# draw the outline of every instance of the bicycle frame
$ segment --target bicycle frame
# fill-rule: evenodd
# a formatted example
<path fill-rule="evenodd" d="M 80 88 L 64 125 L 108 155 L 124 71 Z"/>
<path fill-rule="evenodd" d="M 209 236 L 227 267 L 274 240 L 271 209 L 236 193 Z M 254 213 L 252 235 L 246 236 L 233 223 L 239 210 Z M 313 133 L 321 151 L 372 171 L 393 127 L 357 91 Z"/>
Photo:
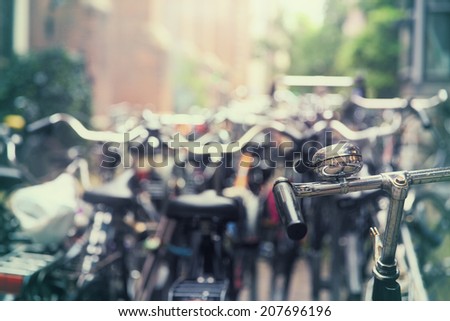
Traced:
<path fill-rule="evenodd" d="M 419 170 L 388 172 L 377 175 L 362 177 L 341 177 L 335 182 L 291 183 L 286 178 L 279 178 L 274 184 L 273 188 L 276 198 L 278 211 L 287 228 L 290 237 L 300 239 L 306 234 L 304 220 L 294 199 L 295 197 L 299 198 L 343 194 L 360 191 L 375 190 L 383 190 L 387 192 L 390 198 L 387 221 L 382 241 L 376 229 L 371 229 L 375 240 L 374 245 L 376 263 L 373 269 L 373 277 L 374 283 L 372 293 L 372 300 L 401 300 L 401 291 L 399 283 L 395 280 L 400 276 L 395 256 L 400 233 L 404 202 L 408 194 L 409 188 L 413 185 L 450 181 L 450 167 Z"/>

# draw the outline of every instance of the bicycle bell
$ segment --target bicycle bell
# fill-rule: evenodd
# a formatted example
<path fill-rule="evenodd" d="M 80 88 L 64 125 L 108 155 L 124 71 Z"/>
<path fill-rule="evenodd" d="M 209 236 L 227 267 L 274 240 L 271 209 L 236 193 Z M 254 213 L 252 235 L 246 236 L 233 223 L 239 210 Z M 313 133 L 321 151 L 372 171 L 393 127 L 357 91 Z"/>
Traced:
<path fill-rule="evenodd" d="M 356 145 L 346 142 L 324 147 L 318 150 L 314 155 L 311 163 L 315 173 L 325 180 L 332 180 L 349 177 L 359 172 L 363 166 L 362 157 L 360 150 Z"/>

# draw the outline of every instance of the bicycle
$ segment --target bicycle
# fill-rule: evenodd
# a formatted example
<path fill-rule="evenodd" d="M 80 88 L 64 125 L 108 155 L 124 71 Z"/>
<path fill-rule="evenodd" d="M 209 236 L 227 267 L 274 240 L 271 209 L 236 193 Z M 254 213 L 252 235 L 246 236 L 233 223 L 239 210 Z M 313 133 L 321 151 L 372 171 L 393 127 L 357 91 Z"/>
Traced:
<path fill-rule="evenodd" d="M 84 205 L 92 204 L 91 222 L 85 222 L 82 228 L 74 232 L 70 239 L 65 241 L 64 248 L 55 255 L 46 257 L 45 260 L 37 262 L 35 272 L 26 274 L 36 276 L 33 288 L 27 287 L 27 296 L 21 296 L 22 299 L 40 299 L 53 298 L 74 300 L 129 299 L 129 278 L 137 278 L 136 273 L 139 269 L 139 255 L 125 257 L 131 246 L 130 242 L 135 242 L 146 233 L 151 233 L 154 229 L 153 225 L 159 217 L 141 202 L 137 196 L 144 192 L 151 193 L 154 202 L 166 198 L 167 187 L 157 183 L 151 184 L 151 191 L 141 180 L 151 179 L 155 182 L 162 182 L 166 177 L 157 179 L 146 175 L 141 171 L 137 172 L 136 168 L 125 170 L 103 186 L 97 187 L 87 186 L 83 192 Z M 39 120 L 27 126 L 27 132 L 35 132 L 59 124 L 64 124 L 70 128 L 84 141 L 97 142 L 107 142 L 115 144 L 127 144 L 138 141 L 144 133 L 149 140 L 153 133 L 144 126 L 140 126 L 125 134 L 103 131 L 89 130 L 74 117 L 64 114 L 55 114 L 49 117 Z M 9 280 L 15 280 L 16 274 L 11 268 L 5 277 Z M 109 156 L 116 156 L 123 160 L 122 155 L 109 152 Z M 154 204 L 159 210 L 163 204 Z M 89 179 L 90 173 L 81 176 Z M 11 252 L 9 257 L 16 254 Z M 145 226 L 144 232 L 141 224 Z"/>
<path fill-rule="evenodd" d="M 396 258 L 396 252 L 402 225 L 403 208 L 410 186 L 418 184 L 425 184 L 450 180 L 450 167 L 418 170 L 387 172 L 376 175 L 359 177 L 354 175 L 362 169 L 362 156 L 359 149 L 354 145 L 347 143 L 342 143 L 323 148 L 314 155 L 312 166 L 314 170 L 323 180 L 322 182 L 302 183 L 290 183 L 286 178 L 280 178 L 273 184 L 273 189 L 279 214 L 284 224 L 289 237 L 295 239 L 301 239 L 307 234 L 307 225 L 296 198 L 344 194 L 361 191 L 376 190 L 382 190 L 389 195 L 390 200 L 386 225 L 384 226 L 383 239 L 381 240 L 377 227 L 371 228 L 371 233 L 374 239 L 373 245 L 375 262 L 373 269 L 372 287 L 367 287 L 367 291 L 371 293 L 371 300 L 402 300 L 401 287 L 397 281 L 400 275 Z"/>
<path fill-rule="evenodd" d="M 312 300 L 318 300 L 323 291 L 328 291 L 332 299 L 337 300 L 345 295 L 347 299 L 356 299 L 360 297 L 362 280 L 364 273 L 363 266 L 368 257 L 367 250 L 364 244 L 364 231 L 368 230 L 373 214 L 376 210 L 379 193 L 367 193 L 361 198 L 346 196 L 330 196 L 325 200 L 303 200 L 302 205 L 311 227 L 307 240 L 303 242 L 311 273 L 311 296 Z M 314 179 L 313 173 L 307 165 L 311 158 L 311 152 L 325 145 L 331 144 L 335 141 L 341 139 L 352 141 L 364 142 L 367 149 L 376 138 L 389 136 L 398 131 L 401 125 L 401 116 L 393 118 L 392 122 L 356 131 L 348 127 L 340 121 L 332 119 L 318 121 L 307 130 L 303 131 L 304 139 L 300 146 L 301 153 L 296 149 L 298 155 L 297 160 L 293 160 L 291 168 L 286 168 L 287 177 L 294 182 L 307 182 Z M 343 214 L 339 218 L 334 215 L 336 208 Z M 373 163 L 374 156 L 371 155 L 369 164 Z M 328 266 L 329 271 L 323 269 Z M 325 272 L 330 276 L 324 276 Z M 326 252 L 329 248 L 331 253 Z M 329 265 L 325 264 L 329 260 Z"/>
<path fill-rule="evenodd" d="M 77 228 L 76 218 L 81 215 L 77 197 L 77 188 L 89 186 L 89 178 L 86 174 L 87 164 L 85 160 L 77 154 L 69 153 L 65 159 L 71 161 L 62 172 L 58 173 L 57 178 L 40 182 L 19 162 L 16 156 L 16 146 L 21 140 L 4 138 L 7 142 L 7 158 L 10 167 L 5 169 L 5 179 L 7 194 L 4 199 L 6 204 L 1 216 L 8 223 L 1 227 L 6 228 L 7 242 L 0 258 L 0 292 L 4 295 L 3 299 L 11 299 L 20 300 L 49 298 L 57 294 L 42 282 L 41 278 L 59 261 L 70 242 L 70 236 Z M 8 225 L 15 227 L 8 230 Z"/>
<path fill-rule="evenodd" d="M 448 275 L 445 266 L 445 261 L 442 257 L 448 256 L 443 249 L 447 243 L 446 238 L 449 214 L 446 198 L 438 189 L 427 189 L 426 186 L 417 187 L 409 195 L 405 208 L 405 218 L 407 228 L 401 229 L 404 241 L 405 255 L 417 261 L 418 272 L 422 274 L 424 284 L 418 287 L 426 287 L 428 297 L 436 299 L 449 297 L 444 285 Z M 418 162 L 413 163 L 412 158 L 403 153 L 404 147 L 411 148 L 413 144 L 404 141 L 405 133 L 409 127 L 405 125 L 401 127 L 397 135 L 393 135 L 391 139 L 384 145 L 383 163 L 395 170 L 404 167 L 410 168 L 414 166 L 430 167 L 442 167 L 447 165 L 447 151 L 446 142 L 426 111 L 432 108 L 441 105 L 447 101 L 448 95 L 445 90 L 441 90 L 435 95 L 430 98 L 388 99 L 368 99 L 357 97 L 352 97 L 352 103 L 357 106 L 375 110 L 385 107 L 392 109 L 399 113 L 406 114 L 405 124 L 411 123 L 414 119 L 418 119 L 422 128 L 426 131 L 431 133 L 434 149 L 430 150 L 429 145 L 423 163 Z"/>
<path fill-rule="evenodd" d="M 378 220 L 379 202 L 382 197 L 379 192 L 365 192 L 358 196 L 349 195 L 335 196 L 328 196 L 327 201 L 319 200 L 312 200 L 306 205 L 302 205 L 308 216 L 309 213 L 312 230 L 308 238 L 311 242 L 311 250 L 309 254 L 312 277 L 312 300 L 318 300 L 322 290 L 329 290 L 332 299 L 360 300 L 361 296 L 363 278 L 367 273 L 365 266 L 370 258 L 370 248 L 366 243 L 369 226 Z M 370 155 L 367 170 L 369 174 L 375 173 L 381 169 L 385 161 L 379 157 L 383 152 L 376 151 L 379 147 L 377 142 L 383 139 L 394 137 L 393 141 L 400 140 L 405 126 L 404 121 L 405 112 L 420 114 L 422 119 L 428 119 L 417 106 L 435 107 L 445 101 L 444 93 L 440 92 L 437 96 L 425 99 L 368 99 L 353 95 L 350 100 L 353 105 L 357 104 L 365 110 L 382 110 L 395 109 L 391 125 L 381 124 L 354 131 L 338 120 L 321 121 L 316 123 L 312 126 L 318 133 L 322 130 L 332 132 L 335 136 L 328 139 L 328 144 L 333 143 L 331 139 L 341 139 L 353 141 L 366 141 L 364 155 Z M 329 279 L 323 278 L 322 260 L 329 257 L 330 262 Z M 307 181 L 314 178 L 306 176 L 308 168 L 304 166 L 298 169 L 302 172 L 302 182 Z M 330 255 L 324 255 L 324 243 L 328 239 L 330 246 Z M 334 208 L 342 214 L 338 217 L 334 213 Z M 328 206 L 330 201 L 337 206 L 332 207 Z M 309 160 L 306 154 L 303 159 Z M 428 120 L 427 128 L 431 127 Z"/>
<path fill-rule="evenodd" d="M 182 195 L 162 207 L 163 213 L 157 217 L 156 231 L 150 231 L 148 217 L 143 219 L 144 226 L 139 222 L 136 198 L 136 191 L 130 188 L 130 181 L 134 176 L 134 171 L 130 169 L 125 171 L 114 179 L 101 186 L 85 191 L 83 195 L 83 200 L 93 205 L 93 212 L 91 221 L 86 232 L 79 238 L 79 242 L 69 250 L 59 271 L 52 270 L 53 276 L 64 274 L 75 279 L 75 289 L 67 294 L 68 298 L 79 300 L 118 299 L 164 299 L 167 288 L 174 278 L 182 273 L 184 257 L 192 257 L 192 253 L 187 245 L 177 243 L 181 239 L 179 231 L 183 231 L 183 226 L 177 221 L 182 221 L 183 211 L 185 198 L 195 198 L 195 195 Z M 115 133 L 89 131 L 74 119 L 66 115 L 55 115 L 50 119 L 45 121 L 41 126 L 49 122 L 64 122 L 74 129 L 80 137 L 93 141 L 101 141 L 126 142 L 125 138 Z M 143 137 L 144 149 L 149 140 L 147 127 L 143 126 L 139 129 L 133 129 L 128 136 L 127 142 Z M 210 206 L 215 209 L 221 209 L 221 203 L 235 201 L 218 195 Z M 233 221 L 240 207 L 233 205 L 232 214 L 228 204 L 227 215 L 233 215 Z M 166 181 L 172 188 L 176 188 L 180 177 L 175 174 L 175 186 Z M 169 199 L 169 194 L 163 193 L 162 200 Z M 162 274 L 167 273 L 163 280 L 157 280 Z M 181 202 L 183 206 L 177 209 L 176 202 Z M 169 142 L 161 142 L 161 146 L 168 146 Z M 149 190 L 150 194 L 155 197 L 155 190 Z M 235 298 L 234 292 L 230 292 L 230 298 Z M 197 197 L 201 205 L 205 201 Z M 222 234 L 223 224 L 218 227 Z M 194 203 L 192 210 L 198 209 Z M 143 236 L 136 235 L 139 230 Z M 183 185 L 178 188 L 182 189 L 187 186 Z M 204 234 L 206 240 L 209 234 Z M 137 264 L 136 269 L 131 266 Z M 152 144 L 153 147 L 159 144 Z"/>
<path fill-rule="evenodd" d="M 183 250 L 185 260 L 179 263 L 178 267 L 180 278 L 174 283 L 169 291 L 168 300 L 236 300 L 242 285 L 242 273 L 249 267 L 250 271 L 256 272 L 255 262 L 244 263 L 246 253 L 253 253 L 244 250 L 243 255 L 236 255 L 248 245 L 243 232 L 248 226 L 248 208 L 242 193 L 241 186 L 235 186 L 223 189 L 223 184 L 216 190 L 210 189 L 196 195 L 182 195 L 169 200 L 166 215 L 169 219 L 175 220 L 178 232 L 174 233 L 179 237 L 172 240 L 171 245 Z M 267 130 L 272 130 L 284 132 L 285 126 L 276 122 L 271 122 L 267 124 L 253 126 L 239 139 L 232 143 L 215 145 L 213 154 L 209 150 L 208 145 L 198 145 L 190 149 L 188 144 L 188 152 L 197 155 L 209 155 L 217 162 L 222 159 L 223 155 L 236 153 L 244 149 L 254 142 L 254 137 Z M 251 282 L 251 297 L 255 298 L 255 273 Z M 238 198 L 232 189 L 237 187 L 239 192 Z M 219 170 L 214 173 L 223 178 L 223 173 Z M 182 143 L 190 143 L 183 140 Z M 227 165 L 223 161 L 222 166 Z"/>

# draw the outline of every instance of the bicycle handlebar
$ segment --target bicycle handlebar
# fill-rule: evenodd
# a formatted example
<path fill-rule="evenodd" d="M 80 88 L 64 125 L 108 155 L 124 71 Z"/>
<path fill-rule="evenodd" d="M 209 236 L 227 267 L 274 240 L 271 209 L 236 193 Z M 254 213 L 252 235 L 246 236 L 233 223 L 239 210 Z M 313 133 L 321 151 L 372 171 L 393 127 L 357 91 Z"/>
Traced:
<path fill-rule="evenodd" d="M 386 189 L 390 181 L 391 181 L 400 175 L 404 175 L 408 181 L 408 185 L 415 185 L 439 182 L 450 180 L 450 167 L 445 167 L 441 168 L 437 168 L 417 170 L 403 171 L 388 172 L 375 175 L 349 179 L 343 182 L 323 182 L 301 183 L 296 183 L 292 184 L 293 192 L 295 196 L 301 198 L 306 197 L 323 196 L 341 194 L 346 194 L 352 192 L 380 189 Z"/>
<path fill-rule="evenodd" d="M 401 127 L 401 117 L 398 115 L 390 125 L 376 126 L 360 131 L 354 131 L 339 121 L 335 120 L 328 121 L 328 120 L 319 121 L 310 128 L 302 132 L 294 130 L 287 125 L 277 121 L 271 121 L 261 124 L 253 126 L 249 129 L 236 141 L 229 143 L 204 143 L 202 139 L 191 141 L 179 133 L 171 137 L 165 142 L 168 147 L 172 149 L 184 149 L 193 154 L 202 155 L 236 153 L 253 141 L 256 136 L 266 131 L 271 130 L 275 131 L 295 141 L 299 141 L 313 137 L 313 135 L 328 128 L 336 131 L 346 139 L 355 141 L 374 138 L 395 133 Z M 77 119 L 69 114 L 58 113 L 34 122 L 26 127 L 28 132 L 34 132 L 46 127 L 59 123 L 64 123 L 73 129 L 78 136 L 85 140 L 97 142 L 108 142 L 127 143 L 148 134 L 147 128 L 141 124 L 130 131 L 125 133 L 121 133 L 109 131 L 101 131 L 89 130 Z"/>
<path fill-rule="evenodd" d="M 300 240 L 304 238 L 307 233 L 307 226 L 304 219 L 297 201 L 293 193 L 293 189 L 291 183 L 287 179 L 282 177 L 276 180 L 274 184 L 273 189 L 277 210 L 280 213 L 285 213 L 280 217 L 285 226 L 288 235 L 290 239 L 296 240 Z"/>
<path fill-rule="evenodd" d="M 130 142 L 137 138 L 142 137 L 143 134 L 147 134 L 145 126 L 139 125 L 130 131 L 125 133 L 121 133 L 109 131 L 97 131 L 88 129 L 77 119 L 69 114 L 57 113 L 45 118 L 38 120 L 27 126 L 27 132 L 34 132 L 49 126 L 59 123 L 65 123 L 74 130 L 77 135 L 83 139 L 90 141 L 103 142 L 114 142 L 123 143 Z M 299 139 L 300 133 L 288 130 L 286 125 L 276 121 L 272 121 L 265 124 L 253 126 L 236 141 L 228 144 L 218 144 L 212 145 L 224 153 L 232 153 L 238 151 L 244 146 L 248 144 L 259 134 L 267 130 L 275 130 L 293 139 Z M 208 143 L 200 143 L 200 141 L 193 141 L 189 140 L 181 134 L 177 134 L 167 141 L 167 145 L 172 148 L 188 148 L 191 153 L 198 154 L 211 154 L 210 150 L 206 152 L 204 146 L 208 146 Z"/>
<path fill-rule="evenodd" d="M 34 132 L 49 126 L 59 123 L 64 123 L 68 125 L 83 139 L 96 142 L 111 142 L 124 143 L 129 142 L 139 137 L 144 133 L 146 133 L 146 128 L 139 126 L 126 133 L 120 133 L 108 131 L 96 131 L 87 129 L 78 119 L 70 115 L 62 113 L 58 113 L 36 121 L 28 125 L 26 128 L 28 132 Z"/>
<path fill-rule="evenodd" d="M 245 146 L 251 143 L 258 135 L 271 130 L 275 131 L 294 140 L 300 140 L 303 136 L 300 132 L 289 131 L 287 126 L 284 124 L 276 121 L 272 121 L 267 123 L 253 126 L 249 129 L 237 140 L 230 143 L 217 143 L 213 142 L 209 143 L 203 143 L 201 139 L 194 141 L 190 141 L 180 134 L 175 134 L 176 140 L 172 139 L 168 144 L 170 148 L 175 149 L 182 148 L 186 149 L 191 153 L 198 155 L 221 154 L 234 153 L 240 151 Z M 211 151 L 209 146 L 214 147 L 215 151 Z"/>
<path fill-rule="evenodd" d="M 357 131 L 352 130 L 343 123 L 337 120 L 323 120 L 316 123 L 311 127 L 301 132 L 289 129 L 289 126 L 277 121 L 273 121 L 259 125 L 255 125 L 248 130 L 237 140 L 233 142 L 224 144 L 218 143 L 209 145 L 215 147 L 215 153 L 233 153 L 238 151 L 253 141 L 256 136 L 268 130 L 273 130 L 297 142 L 313 137 L 317 133 L 327 129 L 334 130 L 346 139 L 354 141 L 370 140 L 379 137 L 391 135 L 397 132 L 401 127 L 402 123 L 402 119 L 401 115 L 397 114 L 390 125 L 374 126 L 363 130 Z M 208 147 L 208 143 L 201 143 L 201 138 L 197 141 L 189 141 L 180 134 L 177 141 L 172 140 L 169 144 L 173 149 L 180 148 L 186 148 L 191 153 L 199 155 L 208 155 L 213 153 Z"/>
<path fill-rule="evenodd" d="M 381 189 L 391 193 L 392 184 L 404 184 L 408 187 L 412 185 L 424 184 L 437 182 L 450 181 L 450 167 L 405 171 L 388 172 L 370 176 L 353 178 L 337 182 L 288 183 L 283 186 L 291 191 L 282 190 L 276 187 L 287 179 L 283 178 L 279 178 L 274 186 L 273 190 L 276 196 L 277 207 L 281 219 L 289 224 L 291 222 L 303 222 L 303 216 L 298 207 L 293 210 L 291 204 L 295 203 L 295 198 L 299 198 L 345 194 L 353 192 Z M 393 248 L 395 244 L 383 244 L 387 248 Z M 395 199 L 398 195 L 390 195 Z"/>
<path fill-rule="evenodd" d="M 380 110 L 389 109 L 412 110 L 419 118 L 422 124 L 425 129 L 430 129 L 432 125 L 431 121 L 425 110 L 427 109 L 436 107 L 448 99 L 448 92 L 444 89 L 440 89 L 437 94 L 429 98 L 377 98 L 373 99 L 369 98 L 365 98 L 355 95 L 351 96 L 350 101 L 357 106 L 368 109 L 378 109 Z"/>
<path fill-rule="evenodd" d="M 367 109 L 404 109 L 410 107 L 416 110 L 421 110 L 435 107 L 444 102 L 448 100 L 448 92 L 444 89 L 440 89 L 437 94 L 429 98 L 413 98 L 409 99 L 396 97 L 397 98 L 366 98 L 356 95 L 352 95 L 350 98 L 350 102 L 360 107 Z"/>
<path fill-rule="evenodd" d="M 402 123 L 402 116 L 399 114 L 395 114 L 392 123 L 388 125 L 375 126 L 361 130 L 355 131 L 346 126 L 345 124 L 337 120 L 323 120 L 316 123 L 311 127 L 314 132 L 320 132 L 328 128 L 337 132 L 341 135 L 347 140 L 356 141 L 369 140 L 374 139 L 378 137 L 388 136 L 393 134 L 397 132 L 401 127 Z"/>

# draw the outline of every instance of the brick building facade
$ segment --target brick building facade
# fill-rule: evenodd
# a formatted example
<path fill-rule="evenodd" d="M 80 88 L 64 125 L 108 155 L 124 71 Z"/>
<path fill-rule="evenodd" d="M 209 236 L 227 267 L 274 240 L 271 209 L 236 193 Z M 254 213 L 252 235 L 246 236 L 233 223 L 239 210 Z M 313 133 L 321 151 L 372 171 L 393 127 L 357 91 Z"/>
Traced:
<path fill-rule="evenodd" d="M 243 85 L 247 86 L 253 80 L 249 74 L 249 67 L 253 59 L 251 25 L 256 17 L 252 13 L 253 0 L 231 0 L 219 1 L 197 0 L 145 0 L 133 1 L 111 0 L 42 0 L 38 1 L 20 0 L 29 2 L 29 50 L 37 50 L 55 46 L 61 46 L 84 56 L 93 82 L 94 100 L 94 113 L 99 114 L 108 114 L 110 106 L 124 101 L 142 108 L 151 108 L 157 112 L 182 111 L 197 100 L 192 95 L 199 92 L 203 95 L 201 102 L 208 107 L 224 103 L 233 89 Z"/>

